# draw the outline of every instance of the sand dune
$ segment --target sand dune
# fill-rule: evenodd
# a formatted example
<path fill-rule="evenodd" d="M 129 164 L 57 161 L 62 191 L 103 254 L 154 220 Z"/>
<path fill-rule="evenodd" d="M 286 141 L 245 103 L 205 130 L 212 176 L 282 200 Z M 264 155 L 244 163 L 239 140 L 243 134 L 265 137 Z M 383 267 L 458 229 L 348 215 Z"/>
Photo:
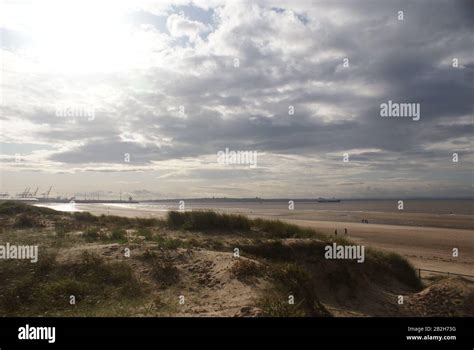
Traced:
<path fill-rule="evenodd" d="M 344 235 L 344 228 L 348 228 L 348 238 L 366 245 L 384 250 L 396 252 L 406 257 L 418 268 L 432 270 L 436 270 L 469 275 L 474 275 L 474 231 L 470 230 L 422 227 L 369 224 L 329 222 L 324 221 L 290 220 L 285 221 L 313 228 L 332 235 L 337 228 L 339 235 Z M 456 259 L 452 255 L 453 248 L 459 248 L 459 255 Z"/>
<path fill-rule="evenodd" d="M 424 274 L 421 279 L 406 260 L 395 254 L 384 254 L 380 249 L 406 256 L 416 267 L 468 274 L 473 263 L 472 231 L 451 229 L 287 219 L 292 225 L 264 220 L 250 220 L 241 216 L 225 216 L 210 212 L 174 212 L 164 220 L 127 219 L 114 216 L 95 217 L 87 213 L 68 214 L 6 202 L 0 213 L 0 242 L 34 242 L 41 247 L 41 258 L 35 266 L 15 260 L 2 265 L 2 275 L 6 276 L 4 290 L 0 295 L 0 311 L 9 315 L 31 315 L 160 316 L 279 316 L 283 317 L 318 316 L 461 316 L 474 314 L 474 281 L 458 276 L 432 276 Z M 379 249 L 365 250 L 364 265 L 350 258 L 328 259 L 325 253 L 328 246 L 345 241 L 333 239 L 335 228 L 339 237 L 348 237 L 347 243 L 354 242 Z M 67 295 L 78 296 L 79 305 L 72 307 L 68 301 Z M 452 258 L 451 253 L 454 244 L 460 248 L 460 257 Z M 317 230 L 307 230 L 300 226 L 309 226 Z M 399 297 L 406 301 L 400 304 Z"/>
<path fill-rule="evenodd" d="M 246 214 L 250 217 L 259 217 L 269 219 L 277 219 L 316 229 L 333 235 L 336 228 L 341 236 L 344 232 L 344 228 L 348 228 L 348 237 L 363 244 L 368 246 L 398 253 L 404 256 L 417 268 L 442 271 L 468 275 L 474 275 L 474 230 L 465 228 L 472 227 L 473 221 L 471 215 L 444 215 L 432 214 L 361 212 L 348 212 L 294 211 L 271 209 L 251 209 L 221 208 L 221 212 Z M 131 210 L 125 207 L 113 206 L 84 205 L 81 209 L 85 210 L 97 215 L 102 214 L 107 214 L 131 217 L 162 217 L 166 216 L 166 211 L 142 210 Z M 452 255 L 453 248 L 458 248 L 459 255 L 456 259 Z M 361 217 L 369 219 L 370 224 L 359 223 Z M 465 227 L 464 229 L 449 227 L 450 226 Z M 332 218 L 338 219 L 333 221 L 325 221 Z M 412 226 L 406 223 L 412 223 L 417 224 Z M 378 221 L 384 224 L 373 223 Z M 357 222 L 350 222 L 346 220 L 352 220 Z"/>

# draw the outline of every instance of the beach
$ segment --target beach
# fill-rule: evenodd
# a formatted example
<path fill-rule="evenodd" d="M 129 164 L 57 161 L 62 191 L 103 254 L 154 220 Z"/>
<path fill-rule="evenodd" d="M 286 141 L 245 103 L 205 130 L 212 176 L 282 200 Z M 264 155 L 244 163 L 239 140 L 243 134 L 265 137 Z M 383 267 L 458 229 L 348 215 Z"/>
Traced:
<path fill-rule="evenodd" d="M 346 209 L 346 218 L 363 214 L 369 223 L 342 221 L 318 220 L 321 215 L 329 219 L 341 212 L 314 210 L 295 211 L 272 207 L 283 203 L 264 205 L 247 203 L 213 206 L 204 203 L 192 204 L 179 212 L 172 204 L 132 203 L 104 203 L 48 204 L 49 209 L 15 202 L 0 203 L 0 242 L 9 247 L 38 246 L 38 264 L 11 259 L 1 266 L 6 279 L 5 292 L 0 295 L 0 311 L 7 315 L 52 316 L 218 316 L 239 317 L 274 316 L 278 317 L 417 316 L 461 316 L 474 314 L 474 279 L 470 277 L 474 259 L 471 229 L 413 226 L 375 223 L 370 211 Z M 80 306 L 71 308 L 63 295 L 79 295 Z M 375 214 L 396 218 L 401 213 L 379 212 Z M 298 302 L 290 305 L 288 297 L 293 296 Z M 454 247 L 459 250 L 459 256 L 452 255 Z M 424 213 L 438 217 L 443 213 Z M 247 215 L 224 215 L 229 213 L 243 213 Z M 403 305 L 398 302 L 401 295 L 404 299 Z M 333 252 L 328 257 L 328 246 Z"/>
<path fill-rule="evenodd" d="M 391 201 L 376 201 L 337 203 L 295 203 L 295 210 L 289 210 L 286 202 L 270 202 L 266 203 L 246 202 L 229 202 L 219 203 L 187 202 L 185 210 L 212 210 L 220 212 L 246 215 L 252 218 L 276 219 L 311 228 L 333 236 L 336 229 L 339 236 L 344 236 L 344 228 L 348 230 L 347 238 L 367 246 L 397 253 L 405 257 L 418 269 L 432 270 L 467 275 L 474 275 L 474 215 L 472 215 L 472 201 L 407 201 L 407 210 L 401 211 L 392 209 L 397 206 Z M 58 207 L 48 206 L 60 210 L 71 209 L 90 212 L 95 215 L 111 215 L 146 218 L 164 218 L 169 210 L 178 210 L 178 200 L 168 202 L 131 204 L 77 204 L 73 207 L 63 204 Z M 459 253 L 458 257 L 453 257 L 453 248 L 458 248 Z M 368 224 L 361 223 L 362 219 L 368 220 Z M 420 271 L 424 276 L 431 273 Z"/>

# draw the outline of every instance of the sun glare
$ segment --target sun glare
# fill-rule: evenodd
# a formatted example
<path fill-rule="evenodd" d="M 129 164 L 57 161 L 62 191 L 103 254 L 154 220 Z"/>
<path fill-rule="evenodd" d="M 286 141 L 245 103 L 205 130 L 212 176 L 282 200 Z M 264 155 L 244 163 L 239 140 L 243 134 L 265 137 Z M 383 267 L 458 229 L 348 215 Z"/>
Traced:
<path fill-rule="evenodd" d="M 66 1 L 53 1 L 41 2 L 36 6 L 32 6 L 32 14 L 34 19 L 31 24 L 31 30 L 34 37 L 34 42 L 31 49 L 32 55 L 37 61 L 42 69 L 74 74 L 104 72 L 127 69 L 133 64 L 133 36 L 132 28 L 124 21 L 125 8 L 120 1 Z"/>

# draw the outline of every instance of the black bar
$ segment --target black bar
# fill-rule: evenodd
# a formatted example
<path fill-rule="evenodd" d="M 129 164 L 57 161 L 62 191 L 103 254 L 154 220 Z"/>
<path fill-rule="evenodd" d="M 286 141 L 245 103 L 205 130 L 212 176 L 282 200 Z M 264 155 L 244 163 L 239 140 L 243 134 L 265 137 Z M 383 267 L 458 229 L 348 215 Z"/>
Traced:
<path fill-rule="evenodd" d="M 189 336 L 266 336 L 278 337 L 283 336 L 313 337 L 325 339 L 334 344 L 363 341 L 364 344 L 389 345 L 418 348 L 426 346 L 430 348 L 448 348 L 455 349 L 462 344 L 468 344 L 471 350 L 474 343 L 474 318 L 378 318 L 373 318 L 178 318 L 0 318 L 0 346 L 1 350 L 34 347 L 40 345 L 49 348 L 63 348 L 69 344 L 91 346 L 98 342 L 105 342 L 111 344 L 123 345 L 129 341 L 135 344 L 146 343 L 156 338 L 171 336 L 180 339 Z M 46 340 L 18 340 L 18 329 L 26 325 L 38 327 L 56 327 L 56 336 L 55 343 L 49 345 Z M 457 340 L 435 341 L 408 341 L 407 335 L 425 335 L 427 332 L 415 333 L 408 331 L 408 327 L 427 327 L 455 327 L 456 331 L 446 332 L 428 332 L 431 335 L 455 335 Z"/>

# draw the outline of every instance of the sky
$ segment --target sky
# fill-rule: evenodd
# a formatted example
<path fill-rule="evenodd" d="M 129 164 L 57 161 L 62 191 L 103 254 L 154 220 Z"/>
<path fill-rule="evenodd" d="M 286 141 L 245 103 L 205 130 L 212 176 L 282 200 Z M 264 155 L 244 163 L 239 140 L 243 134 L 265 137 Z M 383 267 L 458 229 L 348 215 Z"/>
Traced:
<path fill-rule="evenodd" d="M 313 198 L 322 197 L 355 198 L 472 197 L 474 160 L 472 149 L 473 86 L 474 76 L 474 7 L 471 1 L 446 1 L 180 1 L 0 0 L 1 103 L 0 108 L 0 191 L 12 194 L 39 187 L 39 195 L 53 185 L 52 195 L 116 197 L 120 191 L 137 199 L 211 197 Z M 389 103 L 414 107 L 405 117 L 382 117 L 381 106 Z M 418 107 L 419 117 L 411 115 Z"/>

